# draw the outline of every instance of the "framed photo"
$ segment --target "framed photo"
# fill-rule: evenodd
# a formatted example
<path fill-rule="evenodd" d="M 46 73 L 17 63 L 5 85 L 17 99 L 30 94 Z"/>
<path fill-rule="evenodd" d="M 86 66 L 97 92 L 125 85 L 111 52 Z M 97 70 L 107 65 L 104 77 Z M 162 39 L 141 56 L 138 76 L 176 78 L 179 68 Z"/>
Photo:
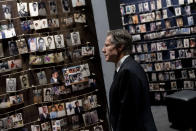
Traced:
<path fill-rule="evenodd" d="M 190 70 L 188 71 L 189 77 L 189 78 L 193 79 L 196 78 L 195 75 L 195 71 L 194 70 Z"/>
<path fill-rule="evenodd" d="M 57 117 L 62 117 L 66 115 L 64 103 L 59 103 L 57 106 Z"/>
<path fill-rule="evenodd" d="M 151 2 L 150 0 L 151 10 L 155 10 L 156 9 L 156 5 L 154 0 L 152 0 Z"/>
<path fill-rule="evenodd" d="M 45 101 L 52 101 L 53 99 L 53 95 L 52 88 L 44 88 L 43 92 L 44 100 Z"/>
<path fill-rule="evenodd" d="M 20 81 L 22 89 L 28 88 L 30 86 L 29 83 L 28 75 L 26 73 L 25 75 L 21 75 L 20 77 Z"/>
<path fill-rule="evenodd" d="M 17 46 L 15 41 L 8 41 L 9 51 L 9 52 L 11 56 L 18 55 L 19 54 Z"/>
<path fill-rule="evenodd" d="M 41 124 L 41 127 L 42 131 L 52 131 L 50 122 L 45 122 Z"/>
<path fill-rule="evenodd" d="M 41 103 L 42 101 L 42 89 L 37 89 L 33 90 L 33 100 L 34 104 L 37 103 Z"/>
<path fill-rule="evenodd" d="M 44 57 L 44 64 L 48 64 L 55 63 L 55 58 L 54 60 L 55 57 L 53 53 L 49 53 L 51 54 L 44 55 L 43 59 Z"/>
<path fill-rule="evenodd" d="M 49 0 L 49 5 L 50 15 L 56 15 L 58 12 L 57 8 L 57 4 L 55 0 Z"/>
<path fill-rule="evenodd" d="M 184 5 L 184 0 L 178 0 L 178 4 L 180 5 Z"/>
<path fill-rule="evenodd" d="M 149 11 L 149 4 L 150 3 L 146 2 L 144 4 L 143 2 L 144 10 L 145 11 Z"/>
<path fill-rule="evenodd" d="M 183 19 L 181 18 L 176 18 L 176 22 L 178 27 L 182 27 L 183 25 Z"/>
<path fill-rule="evenodd" d="M 55 35 L 54 37 L 56 45 L 56 48 L 64 48 L 65 47 L 64 42 L 64 38 L 63 34 L 57 34 L 59 35 Z"/>
<path fill-rule="evenodd" d="M 86 5 L 85 4 L 85 0 L 72 0 L 72 6 L 74 7 L 78 7 Z"/>
<path fill-rule="evenodd" d="M 150 23 L 150 31 L 155 31 L 156 29 L 156 25 L 153 21 L 153 23 Z"/>
<path fill-rule="evenodd" d="M 184 39 L 184 47 L 187 48 L 189 47 L 189 39 Z"/>
<path fill-rule="evenodd" d="M 16 90 L 16 78 L 6 78 L 6 92 L 15 92 Z"/>
<path fill-rule="evenodd" d="M 170 59 L 175 59 L 175 51 L 170 51 Z"/>
<path fill-rule="evenodd" d="M 4 57 L 3 44 L 4 43 L 0 42 L 0 57 Z"/>
<path fill-rule="evenodd" d="M 43 19 L 41 20 L 40 21 L 40 28 L 43 29 L 48 28 L 48 23 L 47 19 Z"/>
<path fill-rule="evenodd" d="M 31 131 L 41 131 L 40 125 L 31 125 Z"/>
<path fill-rule="evenodd" d="M 3 12 L 4 14 L 4 18 L 7 19 L 11 19 L 11 6 L 9 5 L 2 5 Z"/>
<path fill-rule="evenodd" d="M 176 16 L 180 16 L 181 14 L 181 7 L 177 7 L 176 9 L 175 7 L 175 14 Z"/>
<path fill-rule="evenodd" d="M 50 119 L 53 119 L 58 117 L 57 114 L 57 104 L 53 104 L 55 105 L 48 106 L 49 113 L 50 115 Z"/>
<path fill-rule="evenodd" d="M 79 32 L 73 32 L 72 31 L 71 36 L 72 45 L 77 45 L 81 44 L 80 36 Z"/>
<path fill-rule="evenodd" d="M 23 127 L 21 126 L 23 126 L 23 122 L 22 113 L 18 113 L 16 114 L 15 114 L 11 116 L 12 118 L 13 124 L 13 128 Z"/>
<path fill-rule="evenodd" d="M 39 82 L 40 86 L 41 85 L 47 84 L 47 80 L 46 75 L 44 71 L 40 71 L 42 72 L 38 72 L 37 75 Z"/>
<path fill-rule="evenodd" d="M 139 22 L 138 15 L 134 15 L 132 16 L 133 24 L 138 24 Z"/>
<path fill-rule="evenodd" d="M 23 17 L 28 16 L 28 14 L 27 3 L 25 2 L 19 2 L 21 3 L 17 3 L 17 8 L 19 16 L 19 17 Z"/>
<path fill-rule="evenodd" d="M 39 2 L 38 5 L 38 15 L 41 16 L 46 16 L 47 14 L 45 2 Z"/>
<path fill-rule="evenodd" d="M 187 79 L 188 77 L 188 75 L 187 70 L 182 70 L 181 73 L 181 78 L 183 79 Z"/>
<path fill-rule="evenodd" d="M 171 21 L 170 20 L 166 20 L 165 23 L 165 28 L 167 29 L 171 28 Z"/>
<path fill-rule="evenodd" d="M 157 9 L 161 9 L 162 7 L 162 0 L 157 0 Z"/>
<path fill-rule="evenodd" d="M 170 80 L 175 80 L 176 79 L 175 74 L 175 72 L 173 71 L 168 73 L 170 74 Z"/>
<path fill-rule="evenodd" d="M 184 7 L 184 8 L 186 15 L 191 15 L 191 7 L 188 5 Z"/>
<path fill-rule="evenodd" d="M 48 37 L 43 37 L 45 42 L 46 50 L 55 49 L 56 47 L 55 46 L 54 37 L 52 36 L 46 36 Z"/>
<path fill-rule="evenodd" d="M 94 47 L 92 46 L 84 46 L 86 47 L 82 47 L 82 56 L 87 56 L 94 55 Z"/>
<path fill-rule="evenodd" d="M 163 60 L 162 56 L 162 52 L 158 52 L 157 55 L 157 59 L 158 61 L 162 61 Z"/>
<path fill-rule="evenodd" d="M 29 64 L 32 65 L 42 65 L 43 63 L 43 57 L 42 56 L 34 55 L 30 55 L 29 58 Z"/>
<path fill-rule="evenodd" d="M 155 12 L 156 14 L 156 20 L 161 20 L 161 11 L 157 11 Z"/>
<path fill-rule="evenodd" d="M 66 111 L 68 116 L 71 115 L 75 114 L 74 106 L 74 102 L 68 102 L 64 104 L 66 105 Z"/>
<path fill-rule="evenodd" d="M 4 61 L 0 63 L 0 72 L 3 72 L 9 70 L 8 62 L 6 61 Z"/>
<path fill-rule="evenodd" d="M 24 102 L 23 94 L 18 94 L 20 95 L 10 96 L 9 97 L 9 98 L 11 106 L 15 106 L 14 105 L 25 103 Z"/>
<path fill-rule="evenodd" d="M 193 0 L 187 0 L 188 4 L 189 4 L 193 3 Z"/>
<path fill-rule="evenodd" d="M 166 6 L 168 7 L 172 6 L 171 0 L 166 0 Z"/>
<path fill-rule="evenodd" d="M 194 21 L 193 16 L 189 16 L 187 17 L 188 23 L 189 27 L 190 26 L 194 25 Z"/>
<path fill-rule="evenodd" d="M 34 29 L 37 30 L 38 30 L 42 28 L 41 25 L 41 23 L 42 25 L 41 20 L 35 20 L 33 21 Z"/>
<path fill-rule="evenodd" d="M 38 37 L 37 40 L 37 46 L 36 44 L 37 51 L 40 51 L 41 52 L 46 50 L 46 42 L 44 38 L 42 37 Z"/>
<path fill-rule="evenodd" d="M 139 12 L 143 12 L 144 10 L 143 3 L 139 3 L 138 6 Z"/>
<path fill-rule="evenodd" d="M 71 26 L 73 23 L 74 20 L 73 20 L 73 17 L 63 18 L 61 20 L 63 24 L 65 24 L 65 26 Z M 86 18 L 85 18 L 85 22 L 84 22 L 84 19 L 78 19 L 81 20 L 82 22 L 84 22 L 84 23 L 86 22 Z M 84 18 L 83 16 L 82 18 Z M 85 16 L 86 17 L 86 16 Z"/>
<path fill-rule="evenodd" d="M 86 15 L 81 13 L 74 13 L 74 21 L 77 23 L 86 23 Z"/>
<path fill-rule="evenodd" d="M 63 62 L 65 60 L 62 52 L 58 52 L 60 53 L 55 53 L 54 56 L 54 62 L 57 63 Z"/>
<path fill-rule="evenodd" d="M 14 60 L 10 60 L 8 61 L 8 65 L 10 70 L 22 68 L 22 60 L 20 59 L 16 59 Z"/>
<path fill-rule="evenodd" d="M 19 39 L 21 40 L 16 40 L 18 50 L 19 54 L 23 54 L 28 53 L 28 51 L 27 44 L 25 39 Z"/>
<path fill-rule="evenodd" d="M 162 15 L 163 19 L 164 19 L 168 18 L 167 9 L 163 9 L 162 11 Z"/>
<path fill-rule="evenodd" d="M 196 46 L 196 42 L 195 38 L 190 38 L 190 47 L 195 47 Z"/>
<path fill-rule="evenodd" d="M 70 12 L 70 9 L 69 0 L 61 0 L 62 5 L 61 3 L 63 11 L 65 13 Z"/>
<path fill-rule="evenodd" d="M 30 16 L 38 16 L 38 2 L 32 2 L 30 3 L 29 4 Z"/>
<path fill-rule="evenodd" d="M 171 84 L 171 90 L 176 90 L 177 89 L 177 85 L 176 81 L 172 81 Z"/>

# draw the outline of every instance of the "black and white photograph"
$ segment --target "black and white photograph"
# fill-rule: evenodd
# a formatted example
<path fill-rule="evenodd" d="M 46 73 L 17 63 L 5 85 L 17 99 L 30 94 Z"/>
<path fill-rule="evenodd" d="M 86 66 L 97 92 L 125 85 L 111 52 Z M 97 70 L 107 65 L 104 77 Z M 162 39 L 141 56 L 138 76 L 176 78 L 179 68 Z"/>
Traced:
<path fill-rule="evenodd" d="M 65 13 L 70 12 L 70 5 L 69 0 L 61 0 L 62 5 L 61 3 L 63 11 Z"/>
<path fill-rule="evenodd" d="M 19 17 L 23 17 L 28 16 L 28 14 L 27 3 L 25 2 L 19 2 L 21 3 L 17 3 L 17 8 Z"/>
<path fill-rule="evenodd" d="M 72 31 L 71 36 L 72 45 L 77 45 L 81 44 L 80 37 L 80 36 L 79 32 L 73 32 Z"/>
<path fill-rule="evenodd" d="M 97 106 L 97 96 L 95 95 L 92 95 L 88 96 L 88 97 L 90 104 L 90 108 L 96 108 Z"/>
<path fill-rule="evenodd" d="M 59 35 L 54 35 L 55 42 L 56 44 L 56 48 L 64 48 L 65 46 L 64 42 L 64 38 L 63 34 L 57 34 Z"/>
<path fill-rule="evenodd" d="M 48 20 L 46 19 L 41 19 L 40 21 L 40 25 L 41 29 L 49 28 L 48 27 Z"/>
<path fill-rule="evenodd" d="M 184 81 L 184 89 L 193 89 L 194 87 L 194 81 Z"/>
<path fill-rule="evenodd" d="M 36 48 L 37 46 L 37 51 L 38 51 L 42 52 L 46 50 L 46 42 L 44 38 L 45 37 L 38 37 L 37 40 L 37 44 Z"/>
<path fill-rule="evenodd" d="M 55 46 L 54 37 L 52 36 L 46 36 L 48 37 L 43 37 L 45 42 L 46 50 L 55 49 L 56 47 Z"/>
<path fill-rule="evenodd" d="M 184 8 L 186 15 L 191 15 L 191 6 L 189 5 L 185 6 Z"/>
<path fill-rule="evenodd" d="M 175 72 L 173 71 L 171 72 L 169 72 L 170 78 L 170 80 L 175 80 L 176 79 Z"/>
<path fill-rule="evenodd" d="M 176 90 L 177 89 L 177 85 L 176 81 L 173 81 L 169 84 L 171 84 L 171 90 Z"/>
<path fill-rule="evenodd" d="M 31 131 L 41 131 L 40 125 L 31 125 Z"/>
<path fill-rule="evenodd" d="M 9 70 L 8 62 L 6 61 L 4 61 L 0 63 L 0 72 L 3 72 Z"/>
<path fill-rule="evenodd" d="M 36 103 L 41 103 L 42 101 L 42 89 L 37 89 L 33 90 L 33 101 L 34 105 Z"/>
<path fill-rule="evenodd" d="M 49 5 L 50 15 L 56 15 L 58 12 L 57 8 L 57 4 L 55 0 L 49 0 Z"/>
<path fill-rule="evenodd" d="M 27 74 L 23 75 L 20 76 L 20 81 L 22 89 L 28 88 L 29 86 L 29 79 Z"/>
<path fill-rule="evenodd" d="M 94 55 L 94 46 L 84 46 L 86 47 L 82 47 L 82 56 L 87 56 Z"/>
<path fill-rule="evenodd" d="M 67 18 L 62 18 L 61 20 L 62 24 L 63 24 L 68 27 L 69 25 L 70 27 L 73 23 L 74 22 L 73 17 L 65 17 Z M 85 20 L 86 20 L 86 19 L 85 18 Z"/>
<path fill-rule="evenodd" d="M 44 87 L 43 92 L 44 101 L 52 101 L 53 99 L 53 93 L 52 88 L 45 88 Z"/>
<path fill-rule="evenodd" d="M 86 15 L 82 13 L 74 13 L 74 21 L 77 23 L 86 23 Z"/>
<path fill-rule="evenodd" d="M 187 0 L 188 4 L 194 3 L 193 2 L 194 0 Z"/>
<path fill-rule="evenodd" d="M 42 25 L 41 20 L 34 20 L 33 23 L 35 31 L 36 30 L 40 30 L 42 28 L 41 25 Z"/>
<path fill-rule="evenodd" d="M 170 59 L 175 59 L 175 51 L 170 51 Z"/>
<path fill-rule="evenodd" d="M 86 5 L 85 4 L 85 0 L 72 0 L 72 7 L 78 7 Z"/>
<path fill-rule="evenodd" d="M 47 84 L 47 80 L 46 76 L 45 71 L 42 71 L 37 73 L 37 77 L 39 81 L 39 85 L 43 85 Z"/>
<path fill-rule="evenodd" d="M 22 59 L 13 59 L 15 60 L 10 60 L 8 61 L 8 65 L 10 70 L 22 68 Z"/>
<path fill-rule="evenodd" d="M 33 3 L 29 3 L 29 6 L 30 16 L 38 16 L 38 2 L 31 2 Z"/>
<path fill-rule="evenodd" d="M 0 58 L 3 57 L 4 57 L 3 44 L 4 43 L 0 42 Z"/>
<path fill-rule="evenodd" d="M 12 13 L 11 10 L 11 6 L 9 5 L 2 5 L 2 9 L 4 14 L 4 18 L 7 19 L 11 19 L 12 15 L 10 14 Z"/>
<path fill-rule="evenodd" d="M 97 125 L 93 127 L 94 131 L 104 131 L 102 125 Z"/>
<path fill-rule="evenodd" d="M 25 39 L 18 39 L 20 40 L 16 40 L 18 50 L 19 54 L 23 54 L 28 53 L 28 51 L 27 44 Z"/>
<path fill-rule="evenodd" d="M 45 2 L 39 2 L 38 5 L 38 15 L 41 16 L 46 16 L 47 15 L 47 11 Z"/>
<path fill-rule="evenodd" d="M 163 19 L 164 19 L 168 18 L 167 9 L 163 9 L 165 10 L 162 10 L 162 15 Z"/>
<path fill-rule="evenodd" d="M 175 10 L 175 14 L 176 16 L 180 16 L 181 14 L 181 7 L 176 7 Z"/>
<path fill-rule="evenodd" d="M 9 51 L 9 52 L 11 56 L 18 55 L 19 54 L 16 42 L 14 41 L 8 41 Z"/>
<path fill-rule="evenodd" d="M 17 87 L 16 82 L 16 78 L 6 78 L 6 92 L 15 92 L 16 90 L 16 85 Z"/>

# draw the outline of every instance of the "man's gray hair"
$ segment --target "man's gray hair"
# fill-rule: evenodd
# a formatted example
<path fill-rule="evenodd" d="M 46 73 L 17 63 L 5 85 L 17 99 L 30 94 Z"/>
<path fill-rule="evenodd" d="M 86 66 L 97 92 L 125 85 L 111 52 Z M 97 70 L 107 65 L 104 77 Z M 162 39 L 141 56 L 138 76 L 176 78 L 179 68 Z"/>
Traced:
<path fill-rule="evenodd" d="M 132 48 L 132 38 L 128 31 L 127 31 L 123 29 L 115 29 L 117 30 L 112 30 L 107 33 L 107 36 L 111 36 L 111 43 L 115 45 L 117 48 L 121 46 L 122 45 L 123 45 L 123 49 L 122 51 L 125 55 L 130 54 L 131 54 Z"/>

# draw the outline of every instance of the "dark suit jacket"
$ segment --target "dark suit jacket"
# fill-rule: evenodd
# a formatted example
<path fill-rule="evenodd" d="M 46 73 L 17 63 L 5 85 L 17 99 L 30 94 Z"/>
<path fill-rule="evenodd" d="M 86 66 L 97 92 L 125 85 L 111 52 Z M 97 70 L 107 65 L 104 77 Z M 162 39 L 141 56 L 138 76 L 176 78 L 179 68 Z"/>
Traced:
<path fill-rule="evenodd" d="M 155 126 L 151 110 L 150 108 L 149 95 L 148 90 L 149 92 L 149 87 L 147 79 L 144 71 L 142 67 L 129 56 L 129 57 L 125 59 L 120 68 L 120 69 L 114 78 L 112 85 L 111 85 L 109 97 L 110 99 L 110 121 L 113 128 L 113 131 L 156 131 L 156 126 Z"/>

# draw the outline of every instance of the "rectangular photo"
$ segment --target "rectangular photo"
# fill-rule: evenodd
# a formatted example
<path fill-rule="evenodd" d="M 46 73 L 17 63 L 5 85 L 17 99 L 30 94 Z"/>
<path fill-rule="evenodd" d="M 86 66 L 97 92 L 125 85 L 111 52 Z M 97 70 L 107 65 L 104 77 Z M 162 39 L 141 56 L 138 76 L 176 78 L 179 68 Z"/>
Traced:
<path fill-rule="evenodd" d="M 52 101 L 53 99 L 53 93 L 52 88 L 44 88 L 43 93 L 44 101 Z"/>
<path fill-rule="evenodd" d="M 9 97 L 9 98 L 11 106 L 12 106 L 24 103 L 24 99 L 23 94 L 18 94 L 20 95 L 10 96 Z"/>
<path fill-rule="evenodd" d="M 75 107 L 74 102 L 67 102 L 65 103 L 66 107 L 66 111 L 68 116 L 71 115 L 75 114 L 75 112 L 74 105 Z"/>
<path fill-rule="evenodd" d="M 11 19 L 12 15 L 12 11 L 11 13 L 12 9 L 11 11 L 11 5 L 2 5 L 2 8 L 5 20 L 6 19 Z"/>
<path fill-rule="evenodd" d="M 49 120 L 50 118 L 49 112 L 48 111 L 48 107 L 46 106 L 40 106 L 42 107 L 38 107 L 39 115 L 40 121 Z"/>
<path fill-rule="evenodd" d="M 67 13 L 70 12 L 70 1 L 68 0 L 61 0 L 62 10 L 63 8 L 63 13 Z"/>
<path fill-rule="evenodd" d="M 31 53 L 32 52 L 36 52 L 37 50 L 37 38 L 29 38 L 28 41 L 28 45 Z"/>
<path fill-rule="evenodd" d="M 37 39 L 37 43 L 36 48 L 37 46 L 37 51 L 38 51 L 42 52 L 46 50 L 46 42 L 44 38 L 42 37 L 38 37 Z"/>
<path fill-rule="evenodd" d="M 38 15 L 41 16 L 47 16 L 47 11 L 45 2 L 41 1 L 39 2 L 38 3 Z"/>
<path fill-rule="evenodd" d="M 55 63 L 55 57 L 53 53 L 49 53 L 51 54 L 44 55 L 43 58 L 44 60 L 44 64 L 48 64 Z"/>
<path fill-rule="evenodd" d="M 12 56 L 17 55 L 19 54 L 16 42 L 14 41 L 8 41 L 9 50 L 9 54 Z"/>
<path fill-rule="evenodd" d="M 72 7 L 78 7 L 86 5 L 85 4 L 85 0 L 72 0 Z"/>
<path fill-rule="evenodd" d="M 41 19 L 40 22 L 40 29 L 44 29 L 49 27 L 48 24 L 48 20 L 46 19 Z"/>
<path fill-rule="evenodd" d="M 86 23 L 86 15 L 81 13 L 74 13 L 74 21 L 77 23 Z"/>
<path fill-rule="evenodd" d="M 44 38 L 46 49 L 47 50 L 55 49 L 56 47 L 55 46 L 54 37 L 52 36 L 48 36 L 44 37 L 41 38 Z"/>
<path fill-rule="evenodd" d="M 19 2 L 21 3 L 17 3 L 17 9 L 19 17 L 23 17 L 28 16 L 28 14 L 27 3 L 25 2 Z"/>
<path fill-rule="evenodd" d="M 42 89 L 37 89 L 33 90 L 33 101 L 34 105 L 36 103 L 41 103 L 42 101 Z"/>
<path fill-rule="evenodd" d="M 64 42 L 64 38 L 63 34 L 57 34 L 59 35 L 55 35 L 54 38 L 56 44 L 56 48 L 64 48 L 65 46 Z"/>
<path fill-rule="evenodd" d="M 72 32 L 71 35 L 71 39 L 72 45 L 77 45 L 81 44 L 80 36 L 79 32 Z"/>
<path fill-rule="evenodd" d="M 34 55 L 30 55 L 29 58 L 29 64 L 32 65 L 42 65 L 44 61 L 42 56 Z"/>
<path fill-rule="evenodd" d="M 49 0 L 49 5 L 50 15 L 57 15 L 58 12 L 57 7 L 57 2 L 54 0 Z"/>
<path fill-rule="evenodd" d="M 35 30 L 40 30 L 42 28 L 41 25 L 41 23 L 42 25 L 41 20 L 35 20 L 33 21 L 34 29 Z"/>
<path fill-rule="evenodd" d="M 86 46 L 84 47 L 83 45 L 82 50 L 82 56 L 89 56 L 94 55 L 94 47 L 92 46 Z"/>
<path fill-rule="evenodd" d="M 31 125 L 31 131 L 41 131 L 40 125 Z"/>
<path fill-rule="evenodd" d="M 3 57 L 4 57 L 3 44 L 4 43 L 0 42 L 0 58 Z"/>
<path fill-rule="evenodd" d="M 30 87 L 29 83 L 29 79 L 27 74 L 23 75 L 20 76 L 20 81 L 22 89 L 29 88 Z"/>
<path fill-rule="evenodd" d="M 45 71 L 42 71 L 37 73 L 37 77 L 39 81 L 39 85 L 42 85 L 47 84 L 47 80 L 46 76 Z"/>
<path fill-rule="evenodd" d="M 38 2 L 33 2 L 29 3 L 29 6 L 30 16 L 38 16 Z"/>
<path fill-rule="evenodd" d="M 41 127 L 42 131 L 52 131 L 50 122 L 45 122 L 41 124 Z"/>
<path fill-rule="evenodd" d="M 22 59 L 16 59 L 14 60 L 10 60 L 8 61 L 8 65 L 10 70 L 22 68 Z"/>
<path fill-rule="evenodd" d="M 16 85 L 17 87 L 16 82 L 16 78 L 6 78 L 6 92 L 15 92 L 16 90 Z"/>
<path fill-rule="evenodd" d="M 27 44 L 25 39 L 19 39 L 21 40 L 16 40 L 18 50 L 19 54 L 23 54 L 28 53 L 28 51 Z"/>

